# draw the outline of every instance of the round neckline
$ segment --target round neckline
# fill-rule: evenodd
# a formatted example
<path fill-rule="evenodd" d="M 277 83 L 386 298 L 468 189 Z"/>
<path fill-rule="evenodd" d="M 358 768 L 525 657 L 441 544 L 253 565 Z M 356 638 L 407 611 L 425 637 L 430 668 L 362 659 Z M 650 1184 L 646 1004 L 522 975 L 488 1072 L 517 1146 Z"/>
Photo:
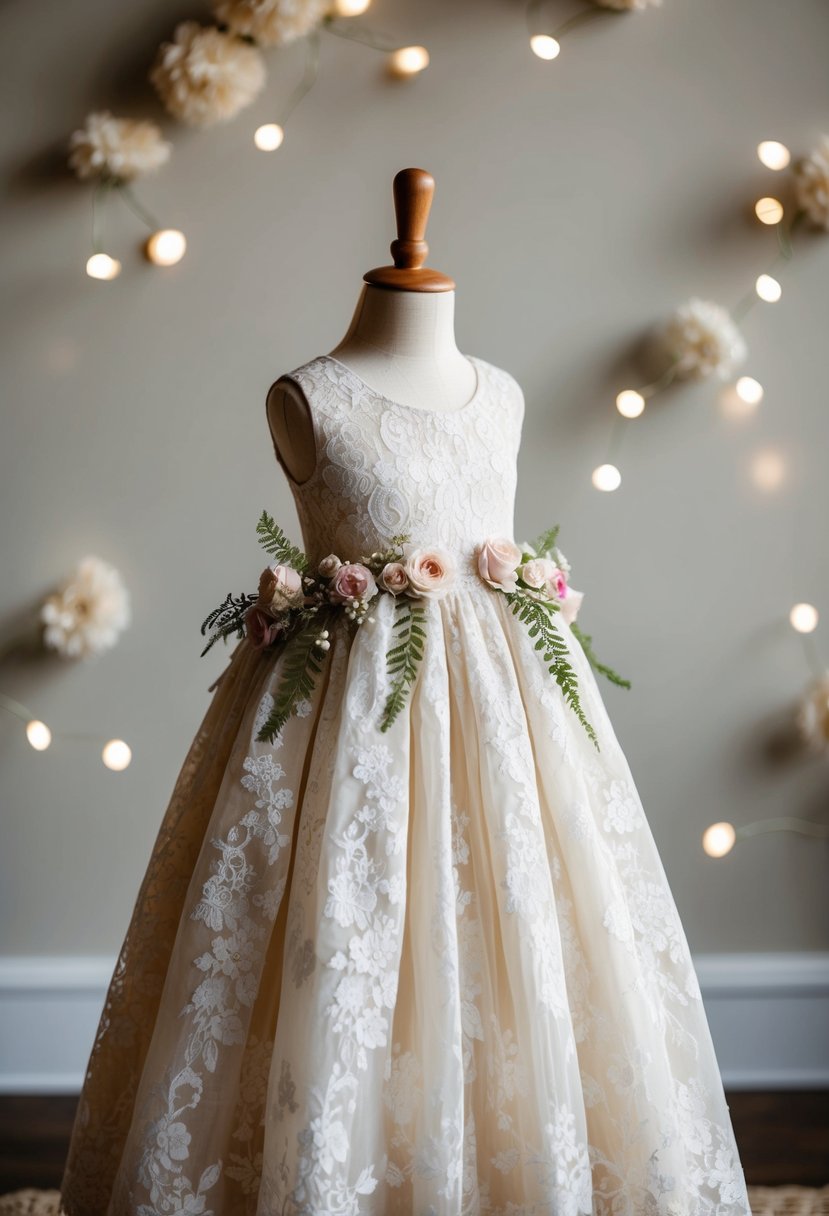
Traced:
<path fill-rule="evenodd" d="M 374 397 L 393 407 L 415 414 L 443 417 L 455 416 L 463 413 L 472 407 L 483 393 L 485 381 L 480 360 L 473 356 L 464 356 L 476 371 L 476 384 L 472 396 L 462 406 L 447 410 L 414 406 L 396 401 L 386 396 L 369 384 L 353 370 L 334 356 L 325 353 L 316 358 L 334 363 L 341 368 L 364 389 Z"/>

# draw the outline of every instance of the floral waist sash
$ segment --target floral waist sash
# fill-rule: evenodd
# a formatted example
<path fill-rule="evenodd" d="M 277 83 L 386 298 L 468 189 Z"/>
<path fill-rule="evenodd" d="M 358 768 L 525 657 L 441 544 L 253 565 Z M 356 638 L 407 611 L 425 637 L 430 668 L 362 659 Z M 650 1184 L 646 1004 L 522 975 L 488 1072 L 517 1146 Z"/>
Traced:
<path fill-rule="evenodd" d="M 271 742 L 294 712 L 298 703 L 310 695 L 330 644 L 330 627 L 339 616 L 354 630 L 373 619 L 372 611 L 377 596 L 390 596 L 395 603 L 394 641 L 387 653 L 388 692 L 379 727 L 387 731 L 402 709 L 422 661 L 426 623 L 426 602 L 446 595 L 469 577 L 505 597 L 513 613 L 526 628 L 551 675 L 594 744 L 598 747 L 595 731 L 584 714 L 568 646 L 556 623 L 558 615 L 569 625 L 595 669 L 619 685 L 629 688 L 629 683 L 596 659 L 589 636 L 582 633 L 575 622 L 584 595 L 569 585 L 570 565 L 556 544 L 558 528 L 551 529 L 530 546 L 499 537 L 481 539 L 467 568 L 446 548 L 410 545 L 407 535 L 393 537 L 386 548 L 353 560 L 331 553 L 313 566 L 305 554 L 290 542 L 272 518 L 264 511 L 257 526 L 260 542 L 275 561 L 261 573 L 257 593 L 227 596 L 202 624 L 202 635 L 210 633 L 203 655 L 219 640 L 235 635 L 261 650 L 277 648 L 285 652 L 273 710 L 257 737 Z"/>

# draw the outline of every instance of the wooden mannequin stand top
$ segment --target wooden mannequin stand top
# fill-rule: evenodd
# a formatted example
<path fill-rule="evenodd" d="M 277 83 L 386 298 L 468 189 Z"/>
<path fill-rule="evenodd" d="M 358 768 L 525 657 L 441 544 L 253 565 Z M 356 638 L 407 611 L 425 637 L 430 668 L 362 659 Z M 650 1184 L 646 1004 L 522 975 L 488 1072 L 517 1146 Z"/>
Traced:
<path fill-rule="evenodd" d="M 435 186 L 433 177 L 423 169 L 411 168 L 400 171 L 392 183 L 398 235 L 391 245 L 393 264 L 368 271 L 348 332 L 330 354 L 379 395 L 414 409 L 449 410 L 461 407 L 473 396 L 478 378 L 474 366 L 457 348 L 454 331 L 454 280 L 423 264 L 428 252 L 425 231 Z M 267 395 L 267 415 L 277 457 L 284 470 L 298 484 L 310 478 L 316 463 L 314 434 L 307 402 L 300 386 L 288 377 L 279 378 Z"/>
<path fill-rule="evenodd" d="M 424 170 L 410 167 L 397 173 L 393 182 L 393 193 L 397 227 L 397 239 L 392 242 L 390 249 L 394 264 L 369 270 L 363 277 L 366 282 L 381 287 L 400 291 L 441 292 L 454 290 L 456 285 L 452 279 L 438 271 L 423 266 L 428 250 L 425 233 L 435 187 L 434 178 Z"/>

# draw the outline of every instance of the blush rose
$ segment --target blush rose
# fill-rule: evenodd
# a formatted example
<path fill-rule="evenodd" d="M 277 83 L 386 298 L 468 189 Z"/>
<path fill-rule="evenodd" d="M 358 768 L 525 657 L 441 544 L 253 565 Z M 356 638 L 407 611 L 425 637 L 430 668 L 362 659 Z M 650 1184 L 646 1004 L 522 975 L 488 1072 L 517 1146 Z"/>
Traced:
<path fill-rule="evenodd" d="M 409 579 L 404 565 L 399 562 L 389 562 L 383 568 L 379 577 L 379 582 L 382 587 L 393 595 L 398 595 L 406 591 L 409 585 Z"/>
<path fill-rule="evenodd" d="M 405 572 L 408 578 L 410 592 L 417 597 L 437 598 L 447 592 L 454 581 L 455 569 L 453 560 L 448 553 L 437 549 L 428 549 L 414 548 L 405 558 Z"/>
<path fill-rule="evenodd" d="M 490 538 L 483 542 L 478 551 L 478 570 L 481 577 L 493 587 L 506 591 L 514 591 L 516 587 L 517 570 L 521 561 L 521 549 L 512 541 L 505 538 Z"/>
<path fill-rule="evenodd" d="M 359 563 L 346 563 L 339 566 L 334 575 L 328 590 L 329 598 L 336 603 L 343 603 L 353 599 L 369 600 L 377 593 L 377 586 L 373 575 L 367 567 Z"/>

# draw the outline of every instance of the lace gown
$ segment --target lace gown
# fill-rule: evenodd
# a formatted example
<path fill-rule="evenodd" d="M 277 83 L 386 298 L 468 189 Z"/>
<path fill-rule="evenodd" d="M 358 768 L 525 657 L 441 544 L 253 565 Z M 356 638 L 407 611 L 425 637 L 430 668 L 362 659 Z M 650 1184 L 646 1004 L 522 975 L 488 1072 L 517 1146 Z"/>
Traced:
<path fill-rule="evenodd" d="M 402 406 L 382 397 L 336 360 L 322 355 L 292 373 L 310 402 L 318 459 L 312 478 L 293 488 L 308 555 L 356 558 L 401 533 L 455 553 L 459 580 L 445 597 L 428 603 L 424 660 L 406 707 L 387 734 L 376 727 L 385 696 L 393 600 L 384 594 L 354 637 L 337 625 L 315 690 L 271 745 L 255 740 L 272 704 L 281 659 L 241 642 L 231 658 L 182 770 L 158 836 L 113 977 L 87 1071 L 61 1190 L 68 1216 L 346 1216 L 479 1216 L 745 1216 L 750 1206 L 689 949 L 641 803 L 580 646 L 560 621 L 601 751 L 593 747 L 506 601 L 476 574 L 472 551 L 486 536 L 511 536 L 523 395 L 510 375 L 476 358 L 477 389 L 467 405 L 450 413 Z"/>

